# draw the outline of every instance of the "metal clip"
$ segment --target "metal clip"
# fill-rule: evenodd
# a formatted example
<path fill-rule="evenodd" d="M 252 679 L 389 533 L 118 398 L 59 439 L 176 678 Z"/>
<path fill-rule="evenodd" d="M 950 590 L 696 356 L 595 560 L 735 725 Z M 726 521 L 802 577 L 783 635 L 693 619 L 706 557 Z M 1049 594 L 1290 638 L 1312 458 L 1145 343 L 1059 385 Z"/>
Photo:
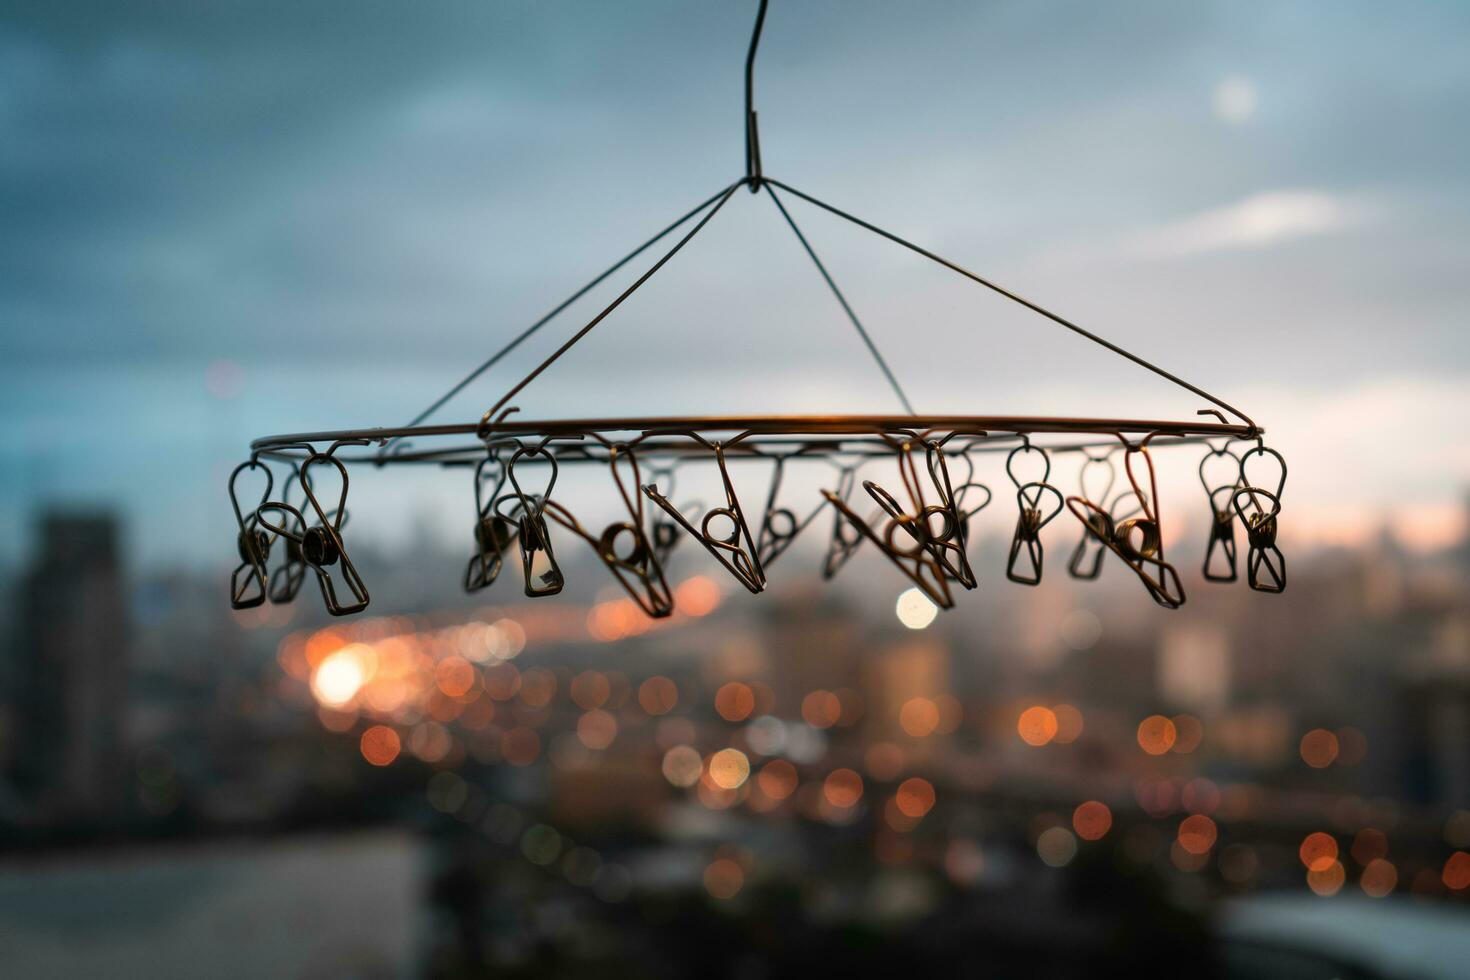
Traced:
<path fill-rule="evenodd" d="M 655 559 L 661 566 L 665 565 L 681 538 L 678 524 L 658 514 L 654 514 L 650 517 L 648 534 Z M 668 495 L 672 497 L 675 491 L 676 462 L 666 467 L 649 467 L 655 483 L 662 480 L 667 488 Z"/>
<path fill-rule="evenodd" d="M 775 458 L 771 484 L 767 497 L 761 526 L 757 538 L 757 553 L 762 569 L 766 569 L 789 548 L 796 538 L 812 521 L 827 504 L 824 500 L 799 520 L 791 508 L 777 507 L 776 503 L 784 473 L 785 455 Z"/>
<path fill-rule="evenodd" d="M 553 501 L 547 501 L 547 513 L 555 520 L 587 541 L 627 593 L 649 617 L 658 618 L 668 617 L 674 609 L 673 597 L 644 528 L 645 523 L 641 496 L 636 491 L 630 495 L 618 470 L 618 458 L 625 455 L 632 467 L 633 487 L 639 487 L 640 481 L 638 463 L 631 450 L 624 445 L 610 446 L 609 466 L 631 520 L 609 524 L 598 537 L 589 533 L 565 507 Z M 628 541 L 620 554 L 620 541 Z"/>
<path fill-rule="evenodd" d="M 554 455 L 543 444 L 534 446 L 518 444 L 507 465 L 507 476 L 515 492 L 500 498 L 495 507 L 496 515 L 517 525 L 525 595 L 534 598 L 555 595 L 561 592 L 566 582 L 555 557 L 551 538 L 544 514 L 558 474 L 558 465 Z M 518 482 L 515 472 L 516 464 L 525 458 L 544 457 L 552 468 L 545 488 L 540 495 L 527 495 Z M 506 501 L 513 502 L 514 517 L 503 512 Z"/>
<path fill-rule="evenodd" d="M 722 443 L 708 443 L 695 436 L 714 452 L 723 484 L 726 502 L 724 507 L 713 508 L 706 512 L 697 529 L 653 483 L 643 486 L 643 492 L 688 533 L 700 541 L 709 553 L 713 556 L 752 593 L 758 594 L 765 589 L 765 576 L 759 555 L 728 472 Z M 726 534 L 717 534 L 710 526 L 717 519 L 727 520 L 731 526 Z"/>
<path fill-rule="evenodd" d="M 238 610 L 256 607 L 265 602 L 268 590 L 265 566 L 274 538 L 261 528 L 260 511 L 269 498 L 273 484 L 273 475 L 268 467 L 253 457 L 235 468 L 228 481 L 228 490 L 237 523 L 237 550 L 241 561 L 231 574 L 231 607 Z M 245 469 L 262 470 L 267 478 L 258 506 L 246 517 L 239 504 L 235 488 L 236 479 Z"/>
<path fill-rule="evenodd" d="M 1259 444 L 1242 455 L 1240 469 L 1240 486 L 1232 493 L 1231 503 L 1246 530 L 1249 547 L 1247 565 L 1249 586 L 1254 590 L 1271 593 L 1284 592 L 1286 585 L 1286 561 L 1275 543 L 1278 527 L 1277 517 L 1281 509 L 1281 496 L 1287 476 L 1287 465 L 1279 452 Z M 1246 476 L 1246 464 L 1253 455 L 1272 455 L 1282 469 L 1274 494 L 1253 484 Z M 1269 505 L 1263 505 L 1260 498 L 1265 498 Z"/>
<path fill-rule="evenodd" d="M 833 526 L 822 568 L 823 580 L 831 580 L 853 555 L 861 544 L 865 537 L 844 514 L 842 508 L 834 508 Z M 856 466 L 846 466 L 839 470 L 838 487 L 834 495 L 845 505 L 851 496 L 856 480 Z M 879 512 L 875 512 L 867 523 L 877 520 Z M 830 499 L 824 490 L 824 500 L 830 503 Z"/>
<path fill-rule="evenodd" d="M 1044 449 L 1033 447 L 1027 438 L 1024 443 L 1011 451 L 1006 460 L 1006 470 L 1017 490 L 1018 517 L 1010 548 L 1006 571 L 1007 578 L 1016 583 L 1034 586 L 1042 582 L 1044 551 L 1039 532 L 1060 513 L 1065 501 L 1061 492 L 1047 482 L 1050 471 L 1050 460 Z M 1039 452 L 1045 466 L 1040 479 L 1022 483 L 1012 468 L 1017 453 Z M 1048 495 L 1056 500 L 1049 508 L 1046 502 Z M 1019 568 L 1023 552 L 1025 557 L 1025 568 Z"/>
<path fill-rule="evenodd" d="M 517 524 L 495 512 L 495 505 L 508 476 L 496 450 L 489 450 L 486 457 L 477 464 L 474 476 L 474 491 L 476 510 L 476 521 L 474 531 L 476 550 L 469 560 L 464 575 L 464 588 L 466 592 L 474 592 L 489 586 L 497 579 L 504 566 L 504 553 L 517 534 Z"/>
<path fill-rule="evenodd" d="M 1113 449 L 1100 457 L 1095 457 L 1084 452 L 1085 458 L 1079 472 L 1078 482 L 1081 500 L 1095 505 L 1085 509 L 1082 534 L 1069 560 L 1068 571 L 1072 577 L 1084 580 L 1095 580 L 1100 573 L 1105 547 L 1102 542 L 1111 537 L 1115 518 L 1113 513 L 1123 494 L 1109 505 L 1108 498 L 1116 481 L 1116 469 L 1112 461 Z M 1099 472 L 1099 467 L 1106 476 L 1106 481 L 1100 494 L 1090 494 L 1088 487 L 1088 474 Z"/>
<path fill-rule="evenodd" d="M 1181 607 L 1186 599 L 1177 571 L 1165 558 L 1158 516 L 1154 502 L 1157 498 L 1156 475 L 1145 444 L 1138 447 L 1128 446 L 1124 457 L 1126 474 L 1138 500 L 1141 516 L 1129 518 L 1115 523 L 1112 516 L 1090 501 L 1077 496 L 1066 498 L 1067 506 L 1090 533 L 1134 571 L 1156 603 L 1170 609 Z M 1150 491 L 1144 493 L 1133 470 L 1133 459 L 1141 456 L 1148 470 Z"/>
<path fill-rule="evenodd" d="M 261 524 L 289 542 L 294 541 L 302 559 L 316 574 L 325 606 L 331 615 L 340 616 L 360 612 L 369 606 L 369 594 L 347 551 L 340 533 L 345 521 L 349 480 L 346 467 L 333 455 L 341 445 L 368 445 L 366 440 L 345 440 L 334 443 L 325 453 L 313 451 L 300 465 L 299 476 L 306 502 L 318 521 L 313 525 L 307 521 L 302 511 L 286 502 L 267 503 L 261 506 Z M 342 481 L 338 505 L 330 514 L 322 507 L 313 490 L 310 478 L 310 467 L 328 462 L 337 469 Z M 352 596 L 353 602 L 344 605 L 338 598 L 334 579 L 327 569 L 340 564 L 340 575 Z M 296 530 L 288 530 L 285 526 L 272 524 L 263 516 L 267 511 L 280 514 L 295 525 Z"/>
<path fill-rule="evenodd" d="M 901 529 L 917 548 L 928 553 L 939 575 L 953 579 L 967 589 L 974 589 L 976 581 L 966 554 L 965 518 L 958 510 L 944 452 L 940 443 L 925 443 L 927 468 L 940 500 L 938 504 L 927 504 L 913 455 L 913 441 L 905 437 L 900 441 L 889 440 L 897 451 L 899 472 L 912 508 L 906 511 L 888 491 L 872 480 L 864 481 L 864 488 L 890 520 L 882 537 L 873 534 L 872 538 L 901 567 L 914 556 L 912 549 L 896 547 L 893 542 L 894 533 Z"/>
<path fill-rule="evenodd" d="M 1235 519 L 1232 507 L 1233 492 L 1241 485 L 1239 477 L 1241 458 L 1229 450 L 1228 442 L 1217 449 L 1211 446 L 1210 451 L 1202 458 L 1198 468 L 1199 479 L 1207 495 L 1211 514 L 1209 539 L 1202 567 L 1203 578 L 1213 582 L 1233 582 L 1238 578 L 1237 565 L 1237 552 L 1234 529 Z M 1219 457 L 1227 457 L 1235 461 L 1235 478 L 1229 483 L 1212 484 L 1205 471 L 1210 461 Z M 1223 571 L 1217 567 L 1223 562 Z"/>
<path fill-rule="evenodd" d="M 871 541 L 932 601 L 941 608 L 952 608 L 954 603 L 946 574 L 924 543 L 924 533 L 918 525 L 918 518 L 900 512 L 898 517 L 890 519 L 882 536 L 875 532 L 870 524 L 857 515 L 837 493 L 829 490 L 822 490 L 824 497 L 861 537 Z M 865 481 L 864 486 L 875 499 L 889 495 L 870 481 Z M 907 548 L 893 539 L 901 528 L 911 541 Z"/>

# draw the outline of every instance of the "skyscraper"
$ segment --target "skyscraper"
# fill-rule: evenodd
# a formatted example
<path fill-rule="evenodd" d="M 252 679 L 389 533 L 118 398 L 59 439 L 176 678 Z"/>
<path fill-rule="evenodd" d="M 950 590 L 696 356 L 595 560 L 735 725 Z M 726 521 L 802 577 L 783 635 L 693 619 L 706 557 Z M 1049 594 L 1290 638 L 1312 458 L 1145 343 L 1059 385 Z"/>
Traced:
<path fill-rule="evenodd" d="M 38 521 L 37 553 L 17 592 L 16 637 L 9 689 L 12 722 L 9 769 L 24 815 L 34 820 L 84 823 L 96 820 L 118 805 L 125 783 L 123 733 L 127 694 L 127 620 L 117 523 L 109 514 L 48 513 Z"/>

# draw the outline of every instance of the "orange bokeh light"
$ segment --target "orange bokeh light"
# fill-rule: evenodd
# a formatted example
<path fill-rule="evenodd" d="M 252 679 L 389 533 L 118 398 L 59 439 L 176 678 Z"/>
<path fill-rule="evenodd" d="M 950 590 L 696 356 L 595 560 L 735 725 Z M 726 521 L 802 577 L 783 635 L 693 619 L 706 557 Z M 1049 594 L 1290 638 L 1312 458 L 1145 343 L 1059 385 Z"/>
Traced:
<path fill-rule="evenodd" d="M 708 614 L 719 606 L 721 599 L 721 592 L 718 584 L 707 576 L 697 575 L 682 582 L 675 590 L 674 598 L 676 610 L 686 615 L 700 617 Z"/>
<path fill-rule="evenodd" d="M 1180 847 L 1188 853 L 1197 856 L 1207 853 L 1215 844 L 1218 834 L 1215 822 L 1209 817 L 1202 814 L 1195 814 L 1187 817 L 1180 823 L 1177 834 L 1177 841 Z"/>
<path fill-rule="evenodd" d="M 823 793 L 827 801 L 834 807 L 847 808 L 856 804 L 863 796 L 863 782 L 861 776 L 853 770 L 845 768 L 839 768 L 828 774 L 823 785 Z"/>
<path fill-rule="evenodd" d="M 799 780 L 797 770 L 791 763 L 783 759 L 776 759 L 769 762 L 762 768 L 757 777 L 757 783 L 762 793 L 774 800 L 784 800 L 796 790 Z"/>
<path fill-rule="evenodd" d="M 933 733 L 939 725 L 940 715 L 938 706 L 929 698 L 917 697 L 905 702 L 900 709 L 899 716 L 900 725 L 907 734 L 913 737 L 925 737 Z"/>
<path fill-rule="evenodd" d="M 935 790 L 930 782 L 918 777 L 913 777 L 906 780 L 899 786 L 895 796 L 895 802 L 898 809 L 905 815 L 912 818 L 921 818 L 933 808 L 936 798 Z"/>
<path fill-rule="evenodd" d="M 715 696 L 715 709 L 725 721 L 732 722 L 742 721 L 751 714 L 755 706 L 754 693 L 748 685 L 738 682 L 730 682 L 720 687 Z"/>
<path fill-rule="evenodd" d="M 1337 757 L 1339 752 L 1338 738 L 1335 734 L 1325 729 L 1318 728 L 1307 732 L 1300 741 L 1299 749 L 1301 757 L 1306 764 L 1313 768 L 1321 769 L 1330 766 Z"/>
<path fill-rule="evenodd" d="M 401 750 L 401 740 L 396 730 L 384 725 L 373 725 L 364 731 L 360 739 L 360 750 L 365 760 L 375 766 L 387 766 L 397 758 Z"/>
<path fill-rule="evenodd" d="M 750 769 L 749 760 L 743 752 L 733 748 L 727 748 L 714 753 L 710 758 L 707 765 L 707 771 L 710 781 L 720 789 L 733 790 L 744 784 L 749 775 Z"/>
<path fill-rule="evenodd" d="M 1079 838 L 1090 841 L 1099 840 L 1109 832 L 1112 822 L 1111 810 L 1101 801 L 1087 801 L 1078 806 L 1074 812 L 1072 822 L 1074 830 Z"/>
<path fill-rule="evenodd" d="M 1321 872 L 1337 861 L 1339 850 L 1336 840 L 1329 834 L 1322 832 L 1313 832 L 1305 837 L 1299 849 L 1299 858 L 1309 871 Z"/>
<path fill-rule="evenodd" d="M 440 690 L 449 698 L 462 698 L 473 688 L 476 678 L 475 668 L 469 661 L 459 655 L 452 655 L 440 661 L 435 669 L 435 681 Z"/>
<path fill-rule="evenodd" d="M 1470 887 L 1470 854 L 1463 851 L 1457 851 L 1448 858 L 1443 867 L 1441 878 L 1444 885 L 1451 890 L 1459 891 Z"/>
<path fill-rule="evenodd" d="M 1312 891 L 1318 895 L 1325 897 L 1333 895 L 1340 891 L 1346 879 L 1345 870 L 1340 862 L 1333 860 L 1326 865 L 1319 869 L 1307 871 L 1307 882 Z"/>
<path fill-rule="evenodd" d="M 825 690 L 816 690 L 807 694 L 802 701 L 801 712 L 803 719 L 814 728 L 823 729 L 829 728 L 836 724 L 841 716 L 842 706 L 838 697 L 832 692 Z"/>
<path fill-rule="evenodd" d="M 1152 715 L 1142 721 L 1137 728 L 1137 741 L 1141 748 L 1150 755 L 1163 755 L 1173 747 L 1177 739 L 1177 730 L 1173 720 L 1161 715 Z"/>
<path fill-rule="evenodd" d="M 654 676 L 643 681 L 638 690 L 638 701 L 643 710 L 652 717 L 666 714 L 676 706 L 678 701 L 678 689 L 675 681 L 663 676 Z"/>
<path fill-rule="evenodd" d="M 1020 715 L 1017 724 L 1017 731 L 1022 740 L 1032 746 L 1043 746 L 1052 741 L 1058 733 L 1058 721 L 1055 711 L 1040 705 L 1027 708 Z"/>

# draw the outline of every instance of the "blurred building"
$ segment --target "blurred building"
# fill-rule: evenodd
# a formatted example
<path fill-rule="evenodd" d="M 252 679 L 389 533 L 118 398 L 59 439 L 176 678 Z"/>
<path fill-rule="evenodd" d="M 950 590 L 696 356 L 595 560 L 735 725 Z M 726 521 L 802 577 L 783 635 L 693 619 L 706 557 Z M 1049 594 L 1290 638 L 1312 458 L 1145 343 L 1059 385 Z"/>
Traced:
<path fill-rule="evenodd" d="M 6 765 L 23 821 L 86 823 L 107 815 L 118 803 L 126 785 L 123 727 L 127 701 L 128 627 L 117 521 L 108 514 L 47 513 L 38 522 L 37 554 L 16 589 L 13 656 L 7 687 L 9 727 Z"/>

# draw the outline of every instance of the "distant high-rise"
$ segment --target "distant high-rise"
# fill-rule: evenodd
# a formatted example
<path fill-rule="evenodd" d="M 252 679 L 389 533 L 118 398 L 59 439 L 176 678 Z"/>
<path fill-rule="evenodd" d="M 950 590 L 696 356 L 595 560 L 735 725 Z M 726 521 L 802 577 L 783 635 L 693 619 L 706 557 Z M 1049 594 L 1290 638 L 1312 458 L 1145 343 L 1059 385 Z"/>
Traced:
<path fill-rule="evenodd" d="M 117 521 L 109 515 L 49 513 L 38 521 L 37 555 L 16 592 L 16 640 L 8 696 L 11 706 L 9 772 L 25 813 L 35 820 L 77 822 L 97 820 L 116 807 L 125 786 L 123 728 L 127 699 L 127 620 Z"/>

